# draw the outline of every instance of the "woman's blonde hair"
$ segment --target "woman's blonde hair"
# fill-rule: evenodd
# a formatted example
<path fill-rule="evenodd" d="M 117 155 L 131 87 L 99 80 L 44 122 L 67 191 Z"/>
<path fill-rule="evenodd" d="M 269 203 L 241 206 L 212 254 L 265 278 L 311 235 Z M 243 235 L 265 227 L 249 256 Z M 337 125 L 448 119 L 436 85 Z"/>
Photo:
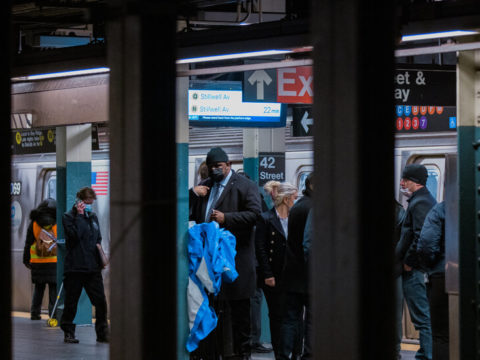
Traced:
<path fill-rule="evenodd" d="M 281 183 L 277 181 L 269 181 L 264 185 L 264 189 L 272 198 L 274 202 L 275 207 L 279 206 L 285 198 L 295 195 L 299 191 L 296 187 L 290 183 L 287 182 Z"/>

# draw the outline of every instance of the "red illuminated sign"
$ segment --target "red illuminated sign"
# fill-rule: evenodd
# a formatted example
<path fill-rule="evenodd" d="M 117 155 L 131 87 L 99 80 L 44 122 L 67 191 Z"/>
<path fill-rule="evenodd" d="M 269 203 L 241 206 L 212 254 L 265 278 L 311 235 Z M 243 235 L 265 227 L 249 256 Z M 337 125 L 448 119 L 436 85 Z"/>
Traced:
<path fill-rule="evenodd" d="M 313 104 L 313 81 L 312 66 L 303 66 L 301 67 L 285 68 L 277 70 L 277 102 L 284 103 L 290 103 Z"/>

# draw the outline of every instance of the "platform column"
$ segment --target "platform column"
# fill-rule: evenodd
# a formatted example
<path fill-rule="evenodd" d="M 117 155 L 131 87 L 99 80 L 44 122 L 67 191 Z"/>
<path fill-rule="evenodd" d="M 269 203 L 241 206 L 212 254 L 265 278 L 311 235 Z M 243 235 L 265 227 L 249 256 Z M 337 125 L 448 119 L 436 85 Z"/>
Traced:
<path fill-rule="evenodd" d="M 458 157 L 459 211 L 458 216 L 459 226 L 458 230 L 459 240 L 459 281 L 460 293 L 459 297 L 460 337 L 460 359 L 480 359 L 480 288 L 479 284 L 480 278 L 480 188 L 480 100 L 478 94 L 480 94 L 480 51 L 461 51 L 458 56 L 457 75 L 457 109 Z M 453 359 L 458 358 L 455 347 L 451 346 L 451 352 Z M 450 296 L 449 301 L 453 301 Z"/>
<path fill-rule="evenodd" d="M 76 194 L 80 188 L 87 186 L 91 187 L 91 163 L 92 155 L 91 124 L 85 124 L 62 127 L 57 127 L 56 132 L 57 168 L 57 236 L 59 240 L 59 246 L 57 254 L 57 290 L 60 290 L 61 283 L 63 282 L 63 277 L 65 250 L 65 235 L 62 223 L 62 215 L 74 205 L 76 198 Z M 77 313 L 73 323 L 79 325 L 92 324 L 92 305 L 84 289 L 82 293 L 77 308 Z M 63 312 L 63 306 L 64 292 L 63 290 L 57 313 L 59 321 Z"/>
<path fill-rule="evenodd" d="M 109 61 L 110 73 L 109 112 L 111 148 L 111 249 L 111 337 L 110 358 L 118 360 L 141 359 L 177 359 L 177 157 L 175 105 L 176 70 L 175 66 L 176 32 L 176 1 L 109 0 L 107 57 Z"/>
<path fill-rule="evenodd" d="M 12 256 L 10 227 L 7 225 L 3 235 L 3 240 L 4 248 L 0 256 L 0 269 L 2 290 L 0 297 L 0 324 L 2 329 L 0 339 L 0 359 L 12 359 L 12 331 L 11 322 L 12 298 L 11 283 L 12 271 L 11 260 Z M 12 37 L 11 11 L 12 1 L 2 1 L 0 4 L 0 36 L 3 49 L 4 59 L 2 70 L 0 74 L 0 114 L 2 119 L 10 119 L 11 113 L 11 63 L 13 47 L 11 43 Z M 11 197 L 10 192 L 11 170 L 11 136 L 10 121 L 3 121 L 0 130 L 0 152 L 1 156 L 0 167 L 0 172 L 2 175 L 0 178 L 0 217 L 3 219 L 11 219 Z"/>
<path fill-rule="evenodd" d="M 176 137 L 177 159 L 177 327 L 177 360 L 189 359 L 189 355 L 185 347 L 189 331 L 187 304 L 186 300 L 188 280 L 188 256 L 187 252 L 188 240 L 189 201 L 188 184 L 188 152 L 189 132 L 188 107 L 188 99 L 189 77 L 178 77 L 176 81 Z M 188 65 L 180 65 L 186 70 L 188 70 Z"/>
<path fill-rule="evenodd" d="M 244 128 L 243 131 L 243 161 L 244 173 L 247 174 L 250 179 L 258 184 L 258 171 L 259 135 L 259 129 L 255 128 Z"/>
<path fill-rule="evenodd" d="M 311 1 L 312 34 L 314 83 L 313 126 L 314 140 L 314 235 L 310 257 L 311 302 L 313 309 L 313 347 L 314 359 L 394 359 L 394 293 L 392 236 L 394 223 L 393 218 L 393 145 L 393 87 L 394 3 L 389 1 L 339 0 Z"/>

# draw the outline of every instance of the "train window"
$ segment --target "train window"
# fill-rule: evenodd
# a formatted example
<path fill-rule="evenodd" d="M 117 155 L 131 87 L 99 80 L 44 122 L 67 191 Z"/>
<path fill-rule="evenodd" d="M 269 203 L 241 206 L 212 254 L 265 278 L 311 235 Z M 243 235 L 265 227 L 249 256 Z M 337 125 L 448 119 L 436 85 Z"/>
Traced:
<path fill-rule="evenodd" d="M 44 198 L 51 198 L 56 199 L 56 175 L 51 175 L 47 181 L 46 184 L 44 194 Z"/>
<path fill-rule="evenodd" d="M 427 164 L 428 177 L 426 186 L 430 192 L 436 199 L 438 202 L 440 196 L 439 191 L 440 174 L 440 170 L 435 166 L 428 166 Z"/>
<path fill-rule="evenodd" d="M 443 157 L 427 157 L 423 158 L 417 159 L 416 163 L 421 163 L 426 167 L 428 174 L 427 182 L 426 187 L 435 198 L 439 202 L 443 201 L 444 196 L 445 158 Z"/>
<path fill-rule="evenodd" d="M 311 172 L 312 171 L 302 171 L 304 172 L 300 172 L 297 178 L 297 184 L 299 195 L 302 194 L 303 194 L 303 190 L 305 189 L 305 181 L 308 176 Z"/>

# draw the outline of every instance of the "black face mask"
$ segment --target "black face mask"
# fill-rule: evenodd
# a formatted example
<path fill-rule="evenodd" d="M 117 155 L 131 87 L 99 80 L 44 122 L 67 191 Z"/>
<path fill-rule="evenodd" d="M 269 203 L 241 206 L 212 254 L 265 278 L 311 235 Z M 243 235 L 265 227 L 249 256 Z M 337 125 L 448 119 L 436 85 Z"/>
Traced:
<path fill-rule="evenodd" d="M 209 171 L 209 177 L 215 182 L 221 182 L 224 178 L 223 169 L 221 168 L 215 168 Z"/>

